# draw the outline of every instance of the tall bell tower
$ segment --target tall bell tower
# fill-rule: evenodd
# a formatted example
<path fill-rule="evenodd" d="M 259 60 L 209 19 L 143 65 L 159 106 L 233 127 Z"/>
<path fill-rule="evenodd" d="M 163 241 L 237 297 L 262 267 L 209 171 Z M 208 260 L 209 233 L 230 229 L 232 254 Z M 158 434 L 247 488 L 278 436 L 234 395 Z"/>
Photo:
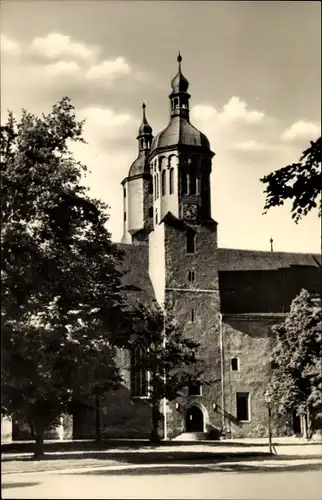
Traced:
<path fill-rule="evenodd" d="M 150 172 L 153 179 L 153 230 L 149 235 L 149 272 L 157 300 L 161 306 L 166 307 L 171 304 L 177 319 L 183 327 L 186 334 L 200 341 L 206 372 L 217 379 L 216 383 L 210 386 L 201 387 L 199 393 L 190 394 L 188 387 L 186 396 L 180 400 L 181 416 L 174 409 L 168 419 L 181 419 L 182 432 L 186 430 L 186 419 L 191 407 L 196 404 L 203 415 L 201 432 L 205 432 L 213 412 L 212 401 L 218 401 L 220 396 L 220 309 L 217 250 L 217 223 L 211 218 L 210 181 L 213 154 L 207 137 L 190 123 L 189 108 L 190 95 L 188 91 L 189 83 L 183 74 L 181 66 L 182 58 L 179 52 L 177 73 L 171 83 L 172 90 L 170 94 L 170 119 L 166 128 L 156 135 L 152 143 L 149 156 Z"/>

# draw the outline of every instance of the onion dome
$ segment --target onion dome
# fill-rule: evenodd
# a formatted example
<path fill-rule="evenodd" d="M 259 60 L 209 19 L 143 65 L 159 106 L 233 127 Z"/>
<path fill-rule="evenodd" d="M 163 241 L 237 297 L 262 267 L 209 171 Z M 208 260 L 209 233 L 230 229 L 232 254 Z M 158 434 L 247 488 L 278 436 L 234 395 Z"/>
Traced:
<path fill-rule="evenodd" d="M 150 151 L 151 144 L 153 137 L 152 132 L 152 128 L 147 121 L 145 112 L 146 106 L 145 102 L 142 104 L 143 116 L 142 122 L 139 128 L 139 132 L 137 138 L 139 145 L 139 152 L 138 156 L 131 166 L 129 170 L 128 177 L 132 177 L 144 174 L 149 174 L 150 171 L 149 168 L 148 156 Z"/>
<path fill-rule="evenodd" d="M 162 131 L 156 135 L 152 143 L 151 152 L 158 148 L 164 148 L 178 145 L 199 146 L 210 149 L 210 144 L 206 136 L 192 125 L 191 125 L 189 121 L 179 116 L 174 116 L 171 120 L 168 126 Z"/>
<path fill-rule="evenodd" d="M 145 114 L 146 105 L 144 101 L 142 105 L 143 113 L 143 119 L 139 129 L 139 133 L 138 137 L 142 136 L 143 135 L 152 135 L 152 128 L 148 123 L 146 117 L 146 112 Z"/>
<path fill-rule="evenodd" d="M 177 58 L 178 64 L 179 62 L 178 72 L 171 82 L 171 86 L 173 91 L 173 93 L 187 92 L 189 86 L 189 82 L 188 81 L 183 75 L 181 71 L 181 65 L 182 57 L 180 53 L 180 51 Z"/>

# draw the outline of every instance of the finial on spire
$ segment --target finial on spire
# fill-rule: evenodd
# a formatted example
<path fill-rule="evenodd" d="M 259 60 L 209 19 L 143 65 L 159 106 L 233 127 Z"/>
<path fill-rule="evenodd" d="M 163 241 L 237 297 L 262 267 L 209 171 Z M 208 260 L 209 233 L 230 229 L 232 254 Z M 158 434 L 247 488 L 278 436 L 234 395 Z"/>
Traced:
<path fill-rule="evenodd" d="M 142 106 L 143 110 L 144 109 L 146 108 L 146 104 L 145 101 L 143 101 Z"/>
<path fill-rule="evenodd" d="M 274 241 L 272 237 L 270 239 L 271 252 L 273 252 L 273 241 Z"/>
<path fill-rule="evenodd" d="M 179 49 L 177 60 L 180 64 L 182 60 L 182 57 Z"/>

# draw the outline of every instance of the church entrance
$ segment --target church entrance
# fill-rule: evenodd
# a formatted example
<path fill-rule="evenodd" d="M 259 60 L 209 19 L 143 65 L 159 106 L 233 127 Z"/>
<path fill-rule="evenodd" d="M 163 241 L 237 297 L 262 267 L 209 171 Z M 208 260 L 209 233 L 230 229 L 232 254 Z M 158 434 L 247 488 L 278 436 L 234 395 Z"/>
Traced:
<path fill-rule="evenodd" d="M 203 432 L 204 430 L 204 421 L 203 414 L 201 410 L 201 409 L 196 406 L 192 406 L 187 410 L 186 417 L 186 432 Z"/>
<path fill-rule="evenodd" d="M 294 409 L 293 414 L 293 431 L 295 435 L 300 436 L 302 435 L 302 431 L 301 420 L 300 415 L 299 417 Z"/>

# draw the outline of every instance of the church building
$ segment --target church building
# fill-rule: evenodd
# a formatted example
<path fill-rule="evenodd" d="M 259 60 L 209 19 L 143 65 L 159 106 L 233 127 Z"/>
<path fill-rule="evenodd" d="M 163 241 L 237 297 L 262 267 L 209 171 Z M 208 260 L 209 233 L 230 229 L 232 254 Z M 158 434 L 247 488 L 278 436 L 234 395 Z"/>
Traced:
<path fill-rule="evenodd" d="M 161 306 L 169 300 L 173 305 L 176 316 L 185 328 L 185 332 L 199 341 L 207 375 L 213 382 L 205 387 L 198 383 L 186 388 L 185 392 L 177 401 L 167 402 L 165 415 L 168 438 L 184 439 L 192 433 L 204 439 L 222 435 L 234 438 L 267 436 L 267 409 L 265 398 L 271 372 L 270 354 L 274 340 L 271 331 L 272 326 L 284 320 L 293 299 L 304 287 L 311 293 L 320 293 L 321 255 L 267 251 L 245 250 L 222 248 L 217 238 L 216 214 L 211 214 L 211 177 L 215 156 L 206 136 L 189 122 L 189 82 L 182 73 L 180 53 L 177 73 L 171 83 L 169 124 L 154 136 L 146 116 L 146 107 L 143 103 L 143 120 L 138 132 L 138 154 L 123 182 L 123 237 L 120 247 L 124 250 L 123 281 L 133 296 L 147 304 L 155 299 Z M 109 438 L 147 438 L 151 431 L 151 411 L 146 374 L 132 372 L 129 352 L 122 352 L 119 359 L 124 379 L 122 388 L 106 395 L 101 417 L 102 436 Z M 95 410 L 89 409 L 81 415 L 74 415 L 73 437 L 79 439 L 95 435 Z M 295 414 L 282 421 L 273 415 L 273 435 L 290 435 L 303 433 L 303 424 Z"/>

